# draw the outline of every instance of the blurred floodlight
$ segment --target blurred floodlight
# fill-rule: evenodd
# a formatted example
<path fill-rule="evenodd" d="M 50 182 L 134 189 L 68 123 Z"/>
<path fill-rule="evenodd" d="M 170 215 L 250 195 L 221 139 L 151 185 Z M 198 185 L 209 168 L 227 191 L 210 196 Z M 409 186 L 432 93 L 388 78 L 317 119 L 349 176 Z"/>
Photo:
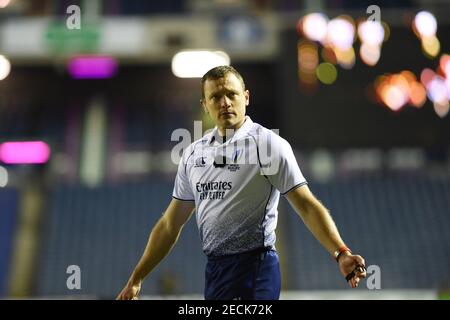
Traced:
<path fill-rule="evenodd" d="M 336 56 L 334 50 L 333 52 L 332 48 L 327 47 L 323 47 L 321 51 L 321 55 L 324 61 L 334 64 L 338 63 L 337 62 Z"/>
<path fill-rule="evenodd" d="M 395 74 L 390 77 L 390 84 L 394 85 L 400 89 L 404 94 L 407 97 L 409 97 L 410 92 L 410 88 L 408 80 L 402 73 L 398 74 Z"/>
<path fill-rule="evenodd" d="M 428 87 L 428 84 L 432 81 L 436 74 L 435 73 L 432 69 L 426 68 L 422 70 L 420 77 L 421 83 L 426 87 Z"/>
<path fill-rule="evenodd" d="M 383 42 L 384 38 L 384 29 L 381 23 L 377 21 L 365 21 L 360 23 L 358 27 L 358 34 L 361 42 L 374 46 L 378 46 Z"/>
<path fill-rule="evenodd" d="M 434 102 L 433 106 L 435 111 L 438 116 L 442 118 L 446 116 L 449 112 L 449 101 L 447 100 L 441 103 L 435 102 Z"/>
<path fill-rule="evenodd" d="M 382 21 L 381 23 L 383 28 L 384 38 L 383 42 L 384 41 L 385 42 L 389 39 L 390 35 L 390 28 L 388 24 L 386 22 Z"/>
<path fill-rule="evenodd" d="M 400 72 L 400 75 L 410 84 L 417 81 L 416 77 L 411 71 L 407 70 L 402 70 L 404 71 Z"/>
<path fill-rule="evenodd" d="M 440 66 L 441 70 L 445 73 L 447 79 L 450 79 L 450 55 L 447 54 L 443 54 L 440 59 Z"/>
<path fill-rule="evenodd" d="M 350 69 L 354 66 L 355 62 L 355 53 L 353 47 L 351 47 L 345 50 L 340 50 L 339 48 L 335 48 L 334 51 L 338 62 L 340 66 L 346 69 Z"/>
<path fill-rule="evenodd" d="M 448 101 L 447 87 L 446 86 L 444 79 L 438 76 L 437 76 L 428 84 L 427 89 L 427 93 L 430 100 L 434 102 L 443 104 L 446 101 Z"/>
<path fill-rule="evenodd" d="M 426 56 L 430 58 L 434 58 L 439 54 L 440 50 L 440 43 L 437 37 L 435 36 L 431 36 L 427 37 L 423 37 L 422 40 L 422 48 Z"/>
<path fill-rule="evenodd" d="M 346 19 L 340 18 L 336 18 L 331 20 L 328 24 L 327 33 L 327 39 L 333 46 L 338 48 L 344 51 L 352 47 L 354 39 L 355 31 L 354 25 Z"/>
<path fill-rule="evenodd" d="M 331 84 L 335 82 L 337 77 L 337 70 L 335 66 L 333 64 L 325 62 L 326 63 L 322 63 L 317 67 L 316 72 L 317 77 L 322 83 L 327 84 Z"/>
<path fill-rule="evenodd" d="M 417 108 L 421 108 L 426 101 L 427 95 L 427 91 L 424 84 L 418 82 L 416 77 L 410 70 L 405 70 L 397 74 L 389 74 L 378 77 L 375 81 L 374 85 L 377 96 L 386 106 L 395 111 L 399 110 L 408 103 Z M 426 69 L 422 72 L 421 81 L 430 85 L 436 76 L 431 69 Z M 438 88 L 442 91 L 442 87 Z"/>
<path fill-rule="evenodd" d="M 6 7 L 10 4 L 11 0 L 0 0 L 0 8 L 4 8 Z"/>
<path fill-rule="evenodd" d="M 3 187 L 5 187 L 8 183 L 8 173 L 6 169 L 4 167 L 0 166 L 0 188 Z"/>
<path fill-rule="evenodd" d="M 223 65 L 230 65 L 230 58 L 225 52 L 219 51 L 181 51 L 176 54 L 172 59 L 172 71 L 175 76 L 182 78 L 201 78 L 206 72 L 215 67 Z"/>
<path fill-rule="evenodd" d="M 422 84 L 418 82 L 414 82 L 410 84 L 410 103 L 414 106 L 418 108 L 422 107 L 426 100 L 426 91 Z"/>
<path fill-rule="evenodd" d="M 445 84 L 447 88 L 447 95 L 449 101 L 450 99 L 450 77 L 447 77 L 445 81 Z"/>
<path fill-rule="evenodd" d="M 32 141 L 28 142 L 7 142 L 0 144 L 0 161 L 9 164 L 39 164 L 46 163 L 50 156 L 50 149 L 48 145 L 44 142 L 40 141 Z"/>
<path fill-rule="evenodd" d="M 406 103 L 407 102 L 407 98 L 402 90 L 398 87 L 394 85 L 387 85 L 383 91 L 382 96 L 384 102 L 391 110 L 396 111 L 400 110 Z"/>
<path fill-rule="evenodd" d="M 415 16 L 414 23 L 416 29 L 419 34 L 423 37 L 427 37 L 434 36 L 436 32 L 437 28 L 437 23 L 435 18 L 434 15 L 429 12 L 425 11 L 421 11 Z"/>
<path fill-rule="evenodd" d="M 327 34 L 327 30 L 328 18 L 324 14 L 320 13 L 312 13 L 307 15 L 303 18 L 303 22 L 302 29 L 305 36 L 311 40 L 323 42 L 326 38 Z"/>
<path fill-rule="evenodd" d="M 372 45 L 368 43 L 365 42 L 361 45 L 360 50 L 360 55 L 363 62 L 370 66 L 374 66 L 379 61 L 380 55 L 380 47 L 377 45 Z"/>
<path fill-rule="evenodd" d="M 1 55 L 0 56 L 0 81 L 6 78 L 9 74 L 11 69 L 11 65 L 8 59 L 5 57 Z"/>
<path fill-rule="evenodd" d="M 113 77 L 117 73 L 118 63 L 115 58 L 107 56 L 78 56 L 71 59 L 68 64 L 68 70 L 71 76 L 76 79 L 104 79 Z"/>
<path fill-rule="evenodd" d="M 298 43 L 298 62 L 300 71 L 308 73 L 314 73 L 319 61 L 318 51 L 318 47 L 316 43 L 306 40 L 305 40 Z"/>

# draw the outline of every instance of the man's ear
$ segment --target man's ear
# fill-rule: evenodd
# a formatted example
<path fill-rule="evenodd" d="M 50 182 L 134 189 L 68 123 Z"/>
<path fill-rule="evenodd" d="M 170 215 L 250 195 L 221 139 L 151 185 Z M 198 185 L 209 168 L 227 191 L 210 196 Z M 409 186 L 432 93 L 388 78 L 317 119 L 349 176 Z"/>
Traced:
<path fill-rule="evenodd" d="M 202 97 L 200 100 L 200 103 L 204 111 L 204 112 L 208 114 L 208 111 L 205 105 L 204 99 Z"/>
<path fill-rule="evenodd" d="M 246 100 L 245 105 L 248 106 L 249 104 L 250 94 L 249 90 L 245 90 L 244 92 L 244 96 Z"/>

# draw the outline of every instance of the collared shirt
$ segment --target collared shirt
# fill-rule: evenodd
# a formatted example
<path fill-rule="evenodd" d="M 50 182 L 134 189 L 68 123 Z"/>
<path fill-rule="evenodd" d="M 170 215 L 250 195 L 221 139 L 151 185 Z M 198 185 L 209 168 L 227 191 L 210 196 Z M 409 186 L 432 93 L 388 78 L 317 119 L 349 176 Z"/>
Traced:
<path fill-rule="evenodd" d="M 245 252 L 258 248 L 275 246 L 275 231 L 278 215 L 277 208 L 280 196 L 302 185 L 307 183 L 301 172 L 289 143 L 273 132 L 254 122 L 247 116 L 243 125 L 225 141 L 218 133 L 217 128 L 192 144 L 183 152 L 183 156 L 179 164 L 172 197 L 180 200 L 195 201 L 196 209 L 196 217 L 204 252 L 209 256 L 218 256 Z"/>

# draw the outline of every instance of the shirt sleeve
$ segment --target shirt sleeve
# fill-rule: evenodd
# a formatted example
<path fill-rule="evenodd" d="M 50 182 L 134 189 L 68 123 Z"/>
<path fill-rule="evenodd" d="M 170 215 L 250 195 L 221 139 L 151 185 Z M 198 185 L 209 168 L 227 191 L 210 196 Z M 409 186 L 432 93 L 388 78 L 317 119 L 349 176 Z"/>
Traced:
<path fill-rule="evenodd" d="M 195 200 L 190 183 L 188 177 L 187 172 L 188 168 L 187 163 L 189 157 L 190 157 L 192 150 L 189 148 L 185 150 L 178 166 L 177 174 L 175 179 L 173 192 L 172 196 L 176 199 L 186 201 L 193 201 Z"/>
<path fill-rule="evenodd" d="M 307 184 L 307 182 L 302 173 L 293 152 L 291 145 L 284 139 L 272 132 L 264 142 L 270 149 L 270 151 L 265 152 L 268 148 L 260 144 L 262 147 L 261 165 L 263 174 L 268 178 L 272 185 L 280 191 L 280 193 L 284 195 L 290 191 L 302 185 Z M 264 160 L 264 154 L 267 155 Z"/>

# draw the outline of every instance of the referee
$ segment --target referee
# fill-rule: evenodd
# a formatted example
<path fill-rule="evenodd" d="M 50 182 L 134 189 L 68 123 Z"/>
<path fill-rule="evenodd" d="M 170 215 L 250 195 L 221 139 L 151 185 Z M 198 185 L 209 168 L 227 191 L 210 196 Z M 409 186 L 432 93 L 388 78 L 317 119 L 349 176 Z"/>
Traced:
<path fill-rule="evenodd" d="M 127 283 L 116 299 L 122 300 L 137 299 L 143 280 L 169 252 L 176 242 L 184 225 L 195 211 L 204 253 L 208 256 L 205 274 L 205 299 L 237 300 L 260 299 L 272 300 L 279 299 L 281 284 L 279 261 L 275 246 L 275 232 L 278 214 L 277 209 L 280 193 L 285 196 L 314 236 L 337 262 L 339 269 L 352 288 L 357 287 L 360 279 L 366 277 L 365 262 L 361 256 L 353 254 L 343 241 L 328 211 L 311 193 L 298 165 L 289 143 L 278 135 L 254 122 L 246 114 L 250 95 L 240 74 L 232 66 L 219 66 L 208 71 L 202 78 L 202 106 L 216 124 L 215 129 L 190 145 L 184 152 L 179 164 L 171 202 L 162 216 L 153 228 L 144 252 Z"/>

